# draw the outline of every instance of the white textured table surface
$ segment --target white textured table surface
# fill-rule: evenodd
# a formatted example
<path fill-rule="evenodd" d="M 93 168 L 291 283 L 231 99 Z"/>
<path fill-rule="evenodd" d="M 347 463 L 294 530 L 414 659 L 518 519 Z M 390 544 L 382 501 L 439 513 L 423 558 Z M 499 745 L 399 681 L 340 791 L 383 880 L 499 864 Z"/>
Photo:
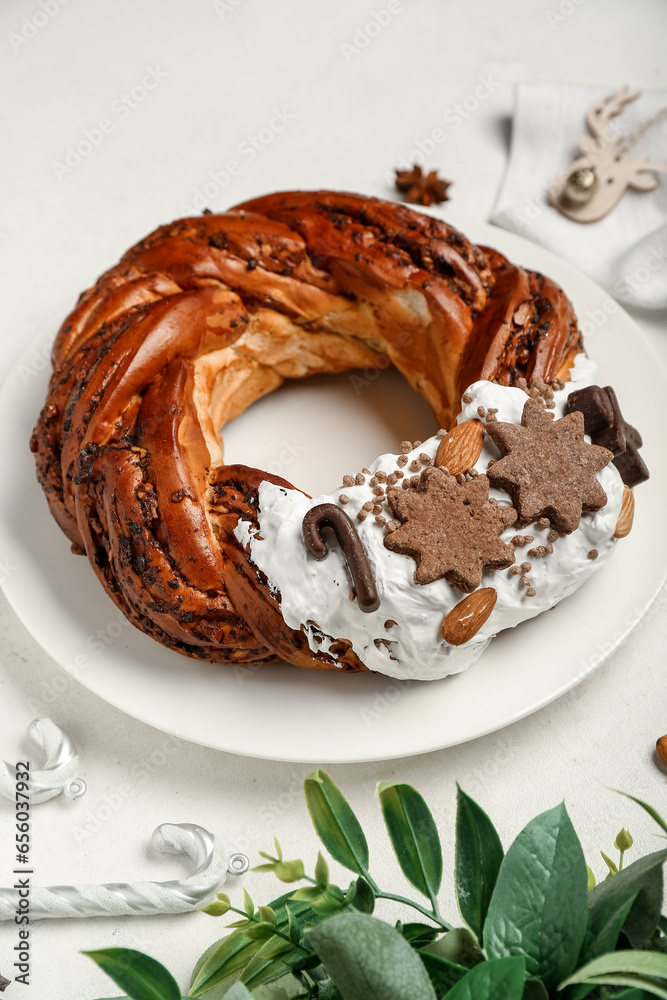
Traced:
<path fill-rule="evenodd" d="M 489 94 L 458 128 L 449 127 L 428 162 L 455 180 L 449 218 L 488 218 L 506 161 L 514 81 L 535 78 L 655 86 L 667 84 L 664 51 L 667 10 L 662 0 L 636 0 L 630 15 L 624 0 L 478 2 L 394 0 L 390 22 L 366 45 L 356 31 L 387 3 L 246 0 L 133 2 L 4 0 L 0 14 L 3 143 L 0 230 L 0 367 L 6 371 L 27 339 L 60 319 L 77 294 L 144 232 L 192 207 L 222 208 L 264 190 L 320 185 L 389 195 L 385 174 L 446 120 L 442 117 L 485 81 Z M 0 757 L 20 757 L 26 724 L 38 714 L 49 715 L 79 743 L 88 794 L 74 803 L 58 799 L 37 809 L 32 833 L 37 884 L 174 877 L 174 864 L 151 861 L 147 849 L 152 829 L 162 821 L 193 821 L 227 833 L 237 848 L 253 854 L 279 835 L 287 854 L 314 862 L 315 848 L 299 787 L 308 767 L 242 759 L 172 740 L 110 708 L 73 682 L 54 702 L 48 692 L 58 670 L 1 602 Z M 602 874 L 598 848 L 609 850 L 620 825 L 630 824 L 640 851 L 654 849 L 652 829 L 636 809 L 607 790 L 621 786 L 666 809 L 666 777 L 653 760 L 653 741 L 667 729 L 665 596 L 598 673 L 560 701 L 516 726 L 466 746 L 409 760 L 330 768 L 364 820 L 381 875 L 394 872 L 373 793 L 376 780 L 394 778 L 414 783 L 433 805 L 451 863 L 455 779 L 485 805 L 507 842 L 529 818 L 565 797 L 593 865 Z M 86 1000 L 119 992 L 78 950 L 111 945 L 137 946 L 170 965 L 184 988 L 193 960 L 217 935 L 220 925 L 198 914 L 187 917 L 41 923 L 34 926 L 31 997 Z M 8 884 L 12 865 L 10 806 L 0 800 L 0 884 Z M 639 315 L 636 319 L 664 360 L 667 356 L 665 316 Z M 111 124 L 79 164 L 66 151 L 104 118 Z M 10 978 L 15 931 L 6 925 L 0 927 L 0 972 Z M 275 892 L 270 876 L 246 876 L 245 883 L 262 902 Z M 443 909 L 454 913 L 449 883 Z M 231 159 L 241 164 L 234 177 L 225 171 Z M 261 134 L 254 156 L 248 137 Z"/>

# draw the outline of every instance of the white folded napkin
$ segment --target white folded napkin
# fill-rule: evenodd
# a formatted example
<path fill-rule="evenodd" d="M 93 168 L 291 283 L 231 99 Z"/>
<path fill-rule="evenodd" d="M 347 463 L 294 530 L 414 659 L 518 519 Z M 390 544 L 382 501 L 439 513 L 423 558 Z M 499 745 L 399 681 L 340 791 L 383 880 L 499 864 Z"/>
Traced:
<path fill-rule="evenodd" d="M 572 221 L 547 202 L 549 184 L 575 159 L 579 135 L 586 132 L 585 113 L 595 102 L 620 88 L 530 81 L 517 85 L 509 163 L 492 215 L 493 222 L 541 244 L 575 264 L 620 300 L 649 309 L 667 308 L 667 171 L 658 175 L 658 187 L 652 192 L 627 191 L 613 210 L 598 222 L 583 224 Z M 632 134 L 637 126 L 667 106 L 667 88 L 646 90 L 611 123 L 623 135 Z M 667 162 L 667 119 L 662 119 L 650 126 L 631 148 L 631 155 L 647 153 L 652 162 Z"/>

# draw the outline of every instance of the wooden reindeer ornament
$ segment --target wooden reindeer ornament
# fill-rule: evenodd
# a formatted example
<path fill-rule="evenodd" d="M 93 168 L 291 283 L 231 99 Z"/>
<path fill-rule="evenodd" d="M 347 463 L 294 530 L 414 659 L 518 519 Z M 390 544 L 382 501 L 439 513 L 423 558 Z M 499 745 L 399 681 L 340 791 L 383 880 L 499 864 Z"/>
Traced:
<path fill-rule="evenodd" d="M 629 137 L 620 136 L 610 128 L 610 120 L 619 115 L 626 106 L 640 96 L 640 91 L 632 92 L 625 85 L 615 94 L 598 101 L 586 114 L 586 123 L 590 132 L 579 137 L 578 149 L 581 155 L 555 179 L 549 190 L 550 202 L 570 219 L 582 223 L 595 222 L 607 215 L 617 204 L 628 188 L 639 191 L 651 191 L 658 185 L 657 173 L 667 169 L 667 162 L 653 164 L 646 155 L 631 156 L 631 147 L 650 125 L 667 114 L 667 107 L 644 123 Z"/>

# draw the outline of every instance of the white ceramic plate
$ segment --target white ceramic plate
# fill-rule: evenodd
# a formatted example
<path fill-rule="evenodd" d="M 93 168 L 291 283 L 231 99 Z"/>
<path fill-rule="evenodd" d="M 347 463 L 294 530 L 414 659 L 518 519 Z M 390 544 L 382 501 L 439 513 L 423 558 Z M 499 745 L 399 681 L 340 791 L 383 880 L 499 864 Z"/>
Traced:
<path fill-rule="evenodd" d="M 4 469 L 0 508 L 0 564 L 4 590 L 20 619 L 46 651 L 91 691 L 123 711 L 165 732 L 222 750 L 290 761 L 349 762 L 411 755 L 465 742 L 510 724 L 555 700 L 599 666 L 639 620 L 660 588 L 666 563 L 665 538 L 654 527 L 663 522 L 667 479 L 661 406 L 667 391 L 667 376 L 633 321 L 593 282 L 547 251 L 499 228 L 472 224 L 463 228 L 472 239 L 497 247 L 516 262 L 541 270 L 561 283 L 576 305 L 590 354 L 599 365 L 603 384 L 614 384 L 627 417 L 641 429 L 652 479 L 638 489 L 635 527 L 600 573 L 554 610 L 499 636 L 470 671 L 438 682 L 404 684 L 382 676 L 303 671 L 284 665 L 232 668 L 191 661 L 163 648 L 126 624 L 96 580 L 86 559 L 70 554 L 69 545 L 50 516 L 36 478 L 27 440 L 44 397 L 47 376 L 43 348 L 55 331 L 48 331 L 9 375 L 0 392 L 0 468 Z M 293 383 L 259 402 L 225 431 L 226 458 L 282 474 L 312 494 L 331 489 L 345 473 L 359 468 L 403 439 L 425 438 L 436 429 L 425 405 L 395 372 L 368 373 L 361 383 L 343 375 Z"/>

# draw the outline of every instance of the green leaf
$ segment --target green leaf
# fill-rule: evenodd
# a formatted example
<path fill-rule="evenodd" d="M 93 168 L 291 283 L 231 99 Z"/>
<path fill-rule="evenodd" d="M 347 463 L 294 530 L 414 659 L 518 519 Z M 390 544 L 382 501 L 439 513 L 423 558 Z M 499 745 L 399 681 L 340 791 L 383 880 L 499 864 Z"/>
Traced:
<path fill-rule="evenodd" d="M 251 990 L 258 986 L 278 978 L 288 972 L 292 963 L 298 960 L 303 954 L 302 950 L 287 941 L 275 935 L 265 942 L 261 948 L 241 973 L 240 980 Z"/>
<path fill-rule="evenodd" d="M 394 850 L 404 875 L 415 888 L 429 899 L 434 900 L 439 890 L 442 876 L 442 852 L 436 824 L 422 796 L 411 786 L 403 783 L 381 782 L 377 787 L 385 822 Z"/>
<path fill-rule="evenodd" d="M 588 881 L 587 885 L 589 890 L 595 887 L 596 883 L 596 878 L 591 868 L 588 865 L 586 866 L 587 870 Z"/>
<path fill-rule="evenodd" d="M 597 907 L 613 893 L 625 891 L 629 894 L 637 889 L 637 896 L 622 928 L 632 947 L 637 949 L 645 947 L 654 935 L 660 918 L 663 894 L 662 866 L 667 858 L 667 849 L 643 857 L 633 863 L 609 880 L 602 882 L 589 892 L 588 902 L 590 908 Z"/>
<path fill-rule="evenodd" d="M 615 950 L 619 936 L 638 893 L 638 889 L 621 886 L 616 892 L 612 892 L 597 905 L 589 907 L 589 920 L 586 934 L 577 964 L 582 965 L 605 953 Z"/>
<path fill-rule="evenodd" d="M 399 921 L 396 925 L 396 928 L 411 945 L 414 948 L 422 948 L 433 943 L 438 937 L 441 932 L 438 928 L 426 924 L 414 922 L 403 923 Z"/>
<path fill-rule="evenodd" d="M 647 994 L 643 989 L 631 988 L 614 995 L 614 1000 L 647 1000 Z"/>
<path fill-rule="evenodd" d="M 370 914 L 373 912 L 375 904 L 375 896 L 368 882 L 361 876 L 353 884 L 353 891 L 350 901 L 357 910 L 363 913 Z"/>
<path fill-rule="evenodd" d="M 522 1000 L 549 1000 L 548 994 L 543 984 L 540 980 L 532 979 L 528 979 L 525 984 Z"/>
<path fill-rule="evenodd" d="M 318 886 L 325 888 L 329 885 L 329 871 L 328 866 L 321 852 L 318 852 L 318 856 L 315 868 L 315 879 Z"/>
<path fill-rule="evenodd" d="M 254 914 L 254 905 L 252 900 L 249 894 L 244 887 L 243 893 L 244 899 L 244 909 L 250 919 Z"/>
<path fill-rule="evenodd" d="M 586 864 L 581 846 L 565 807 L 561 804 L 537 817 L 528 824 L 510 847 L 501 866 L 484 927 L 484 942 L 490 959 L 514 955 L 525 956 L 527 976 L 541 979 L 549 991 L 574 970 L 586 930 L 588 917 L 587 901 L 588 897 Z"/>
<path fill-rule="evenodd" d="M 198 962 L 195 966 L 190 987 L 190 995 L 195 998 L 199 998 L 212 989 L 233 978 L 241 972 L 261 948 L 263 942 L 250 940 L 240 931 L 236 930 L 222 939 L 218 944 L 213 946 L 202 956 L 203 962 Z"/>
<path fill-rule="evenodd" d="M 614 875 L 619 873 L 618 868 L 614 861 L 607 856 L 603 851 L 600 851 L 601 855 L 607 866 L 609 870 L 609 875 Z"/>
<path fill-rule="evenodd" d="M 198 998 L 214 988 L 232 979 L 245 969 L 263 947 L 263 942 L 251 940 L 238 930 L 225 937 L 207 950 L 197 963 L 193 972 L 189 991 L 192 998 Z M 270 903 L 275 913 L 277 928 L 284 933 L 288 933 L 289 923 L 286 904 L 291 898 L 289 892 Z M 311 923 L 318 923 L 320 918 L 313 914 L 307 904 L 300 902 L 290 903 L 294 921 L 307 917 Z"/>
<path fill-rule="evenodd" d="M 200 912 L 204 913 L 211 916 L 218 917 L 224 915 L 229 912 L 230 905 L 221 901 L 213 901 L 213 902 L 201 908 Z"/>
<path fill-rule="evenodd" d="M 313 929 L 306 931 L 306 939 L 318 955 L 345 1000 L 407 1000 L 438 1000 L 423 962 L 401 935 L 393 927 L 372 916 L 351 912 L 335 916 Z"/>
<path fill-rule="evenodd" d="M 653 818 L 658 825 L 667 833 L 667 822 L 654 808 L 644 801 L 629 794 L 618 790 L 615 791 L 639 805 L 647 814 Z"/>
<path fill-rule="evenodd" d="M 521 1000 L 524 991 L 525 969 L 524 959 L 517 956 L 486 961 L 476 966 L 446 994 L 447 1000 L 505 1000 Z"/>
<path fill-rule="evenodd" d="M 330 855 L 344 867 L 358 874 L 367 875 L 369 860 L 368 845 L 362 829 L 353 811 L 335 783 L 325 771 L 318 769 L 305 779 L 304 786 L 306 802 L 313 823 L 318 836 Z"/>
<path fill-rule="evenodd" d="M 424 949 L 429 952 L 452 962 L 471 968 L 486 959 L 475 936 L 466 928 L 453 928 Z"/>
<path fill-rule="evenodd" d="M 176 982 L 167 969 L 154 959 L 138 951 L 122 948 L 106 948 L 108 949 L 82 952 L 89 957 L 121 988 L 125 991 L 130 1000 L 182 1000 L 182 994 Z"/>
<path fill-rule="evenodd" d="M 253 924 L 242 932 L 246 935 L 245 936 L 252 940 L 257 940 L 264 941 L 274 936 L 274 925 L 271 923 L 258 922 Z"/>
<path fill-rule="evenodd" d="M 289 899 L 306 903 L 310 903 L 320 898 L 323 893 L 321 886 L 307 886 L 292 893 L 289 897 Z"/>
<path fill-rule="evenodd" d="M 499 837 L 490 819 L 477 803 L 457 786 L 456 849 L 456 888 L 459 907 L 462 917 L 481 941 L 485 918 L 504 854 Z"/>
<path fill-rule="evenodd" d="M 303 879 L 304 875 L 304 866 L 301 860 L 296 859 L 288 862 L 281 861 L 276 864 L 273 869 L 276 876 L 279 880 L 285 883 L 291 883 Z"/>
<path fill-rule="evenodd" d="M 258 906 L 258 914 L 261 921 L 269 924 L 274 925 L 275 923 L 275 913 L 270 906 Z"/>
<path fill-rule="evenodd" d="M 578 983 L 604 984 L 621 986 L 626 985 L 643 989 L 659 997 L 667 998 L 667 955 L 648 951 L 633 951 L 625 950 L 602 955 L 580 968 L 560 985 L 560 989 Z"/>
<path fill-rule="evenodd" d="M 331 885 L 321 891 L 321 895 L 317 898 L 311 901 L 311 909 L 316 913 L 325 916 L 329 916 L 343 908 L 345 905 L 345 899 L 341 890 L 336 886 Z"/>
<path fill-rule="evenodd" d="M 651 978 L 629 973 L 616 973 L 606 977 L 603 976 L 591 981 L 593 986 L 608 985 L 617 987 L 628 986 L 632 987 L 633 992 L 638 991 L 642 1000 L 646 1000 L 647 993 L 667 1000 L 667 989 L 659 982 Z"/>
<path fill-rule="evenodd" d="M 422 949 L 419 954 L 428 974 L 437 995 L 442 996 L 469 972 L 468 968 Z"/>
<path fill-rule="evenodd" d="M 288 919 L 288 933 L 290 938 L 294 944 L 300 944 L 302 939 L 302 930 L 290 907 L 286 907 Z"/>
<path fill-rule="evenodd" d="M 235 983 L 225 996 L 225 1000 L 252 1000 L 252 995 L 242 983 Z"/>
<path fill-rule="evenodd" d="M 638 892 L 636 888 L 615 884 L 615 888 L 596 904 L 589 907 L 589 919 L 586 934 L 576 966 L 582 966 L 601 955 L 615 950 L 621 930 L 633 905 Z M 582 1000 L 590 994 L 593 988 L 589 985 L 577 985 L 569 988 L 567 994 L 567 1000 Z M 589 894 L 589 904 L 592 899 Z"/>

